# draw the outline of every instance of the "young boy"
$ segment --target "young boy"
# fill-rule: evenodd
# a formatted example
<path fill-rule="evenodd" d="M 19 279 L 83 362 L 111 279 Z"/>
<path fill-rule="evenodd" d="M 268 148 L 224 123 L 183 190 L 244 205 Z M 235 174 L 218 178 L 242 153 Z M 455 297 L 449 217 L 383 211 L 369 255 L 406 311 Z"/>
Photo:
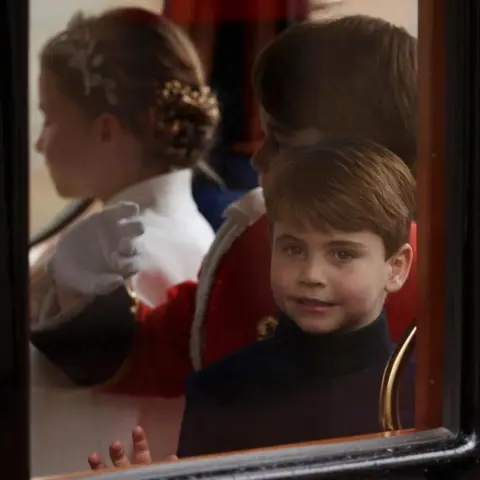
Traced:
<path fill-rule="evenodd" d="M 264 187 L 271 232 L 271 286 L 279 313 L 279 324 L 272 338 L 253 344 L 191 376 L 187 388 L 187 401 L 177 455 L 182 457 L 379 432 L 378 399 L 383 370 L 392 350 L 383 307 L 388 294 L 399 291 L 408 277 L 412 259 L 412 248 L 409 241 L 411 219 L 415 209 L 415 181 L 405 164 L 391 152 L 365 139 L 326 136 L 316 146 L 286 151 L 279 168 Z M 403 425 L 413 425 L 413 385 L 410 377 L 404 390 Z"/>
<path fill-rule="evenodd" d="M 190 376 L 187 385 L 187 399 L 177 456 L 186 457 L 379 432 L 379 392 L 383 371 L 392 349 L 383 306 L 388 295 L 399 290 L 407 279 L 412 262 L 412 248 L 409 242 L 411 217 L 415 209 L 415 181 L 405 164 L 391 152 L 368 140 L 354 137 L 324 136 L 317 145 L 287 150 L 278 161 L 278 170 L 271 174 L 265 192 L 271 237 L 271 286 L 279 314 L 279 325 L 271 338 L 252 344 Z M 411 372 L 402 388 L 401 417 L 404 427 L 413 425 L 413 383 Z M 134 431 L 135 450 L 149 460 L 148 447 L 141 431 Z M 118 467 L 118 445 L 112 445 L 112 459 Z M 98 468 L 99 460 L 92 456 L 91 465 Z M 137 454 L 134 461 L 145 463 Z"/>

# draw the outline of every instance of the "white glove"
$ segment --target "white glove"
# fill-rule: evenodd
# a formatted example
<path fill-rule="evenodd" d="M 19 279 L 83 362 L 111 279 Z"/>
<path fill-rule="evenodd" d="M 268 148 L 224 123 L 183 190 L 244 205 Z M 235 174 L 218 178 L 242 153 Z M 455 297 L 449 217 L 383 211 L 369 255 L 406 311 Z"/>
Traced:
<path fill-rule="evenodd" d="M 139 207 L 135 203 L 127 202 L 122 202 L 91 215 L 75 224 L 60 237 L 54 252 L 47 265 L 47 270 L 52 276 L 58 286 L 73 293 L 87 296 L 91 296 L 108 293 L 120 285 L 129 277 L 137 273 L 140 268 L 140 255 L 137 240 L 144 232 L 145 228 L 139 215 Z"/>

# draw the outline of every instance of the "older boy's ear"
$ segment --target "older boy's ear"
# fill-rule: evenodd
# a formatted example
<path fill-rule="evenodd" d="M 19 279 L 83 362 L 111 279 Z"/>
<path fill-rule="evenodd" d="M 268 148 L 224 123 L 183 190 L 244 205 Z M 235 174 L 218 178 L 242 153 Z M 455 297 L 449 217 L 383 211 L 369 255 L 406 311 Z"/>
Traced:
<path fill-rule="evenodd" d="M 388 260 L 389 265 L 389 269 L 386 287 L 386 291 L 389 293 L 397 292 L 401 289 L 408 277 L 413 259 L 413 251 L 410 244 L 406 243 Z"/>

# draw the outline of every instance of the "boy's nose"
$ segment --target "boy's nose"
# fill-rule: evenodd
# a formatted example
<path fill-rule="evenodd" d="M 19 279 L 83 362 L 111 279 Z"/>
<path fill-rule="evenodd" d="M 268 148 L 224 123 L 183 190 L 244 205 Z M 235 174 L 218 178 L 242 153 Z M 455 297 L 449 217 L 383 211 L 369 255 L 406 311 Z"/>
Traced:
<path fill-rule="evenodd" d="M 326 270 L 320 262 L 316 261 L 310 261 L 305 264 L 301 271 L 300 276 L 300 282 L 306 285 L 325 286 L 327 283 L 326 274 Z"/>

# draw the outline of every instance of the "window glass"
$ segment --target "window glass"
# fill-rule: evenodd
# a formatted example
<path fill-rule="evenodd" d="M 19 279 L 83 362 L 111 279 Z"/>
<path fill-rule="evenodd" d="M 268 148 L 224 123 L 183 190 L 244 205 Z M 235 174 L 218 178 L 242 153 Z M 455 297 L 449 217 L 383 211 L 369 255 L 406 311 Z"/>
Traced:
<path fill-rule="evenodd" d="M 353 0 L 313 2 L 259 1 L 254 9 L 232 0 L 230 11 L 214 1 L 88 1 L 34 0 L 30 1 L 30 223 L 32 236 L 48 226 L 73 199 L 89 195 L 118 207 L 119 200 L 138 203 L 141 218 L 112 209 L 118 217 L 76 230 L 59 247 L 49 270 L 31 265 L 32 322 L 37 322 L 32 344 L 31 458 L 34 477 L 84 471 L 89 454 L 92 466 L 109 461 L 109 442 L 118 441 L 132 459 L 131 431 L 138 445 L 146 434 L 151 449 L 133 458 L 138 462 L 163 461 L 170 454 L 187 457 L 313 442 L 338 442 L 340 438 L 382 438 L 415 430 L 415 368 L 412 358 L 414 323 L 418 316 L 416 170 L 416 49 L 418 1 Z M 49 58 L 54 67 L 42 71 L 38 57 L 47 41 L 63 29 L 77 10 L 89 15 L 131 5 L 162 13 L 186 30 L 205 65 L 205 82 L 182 36 L 171 39 L 170 27 L 141 12 L 70 29 Z M 333 18 L 327 50 L 323 34 L 283 36 L 277 52 L 263 48 L 294 24 Z M 199 250 L 186 241 L 203 234 L 178 235 L 193 207 L 199 232 L 209 231 L 197 266 L 192 267 Z M 208 216 L 237 200 L 221 228 Z M 143 247 L 148 265 L 140 272 L 130 263 Z M 171 177 L 191 173 L 185 195 Z M 136 271 L 120 272 L 112 265 L 118 256 Z M 113 231 L 126 223 L 136 230 L 117 238 Z M 129 51 L 124 39 L 135 38 L 136 54 Z M 191 154 L 202 149 L 202 162 L 191 163 Z M 66 61 L 65 48 L 72 49 L 71 59 L 57 68 L 55 61 Z M 123 242 L 139 237 L 145 229 L 144 244 Z M 175 225 L 163 228 L 165 218 L 175 215 Z M 377 28 L 382 41 L 366 38 Z M 367 15 L 356 22 L 348 23 L 348 16 Z M 401 43 L 401 53 L 387 49 Z M 90 168 L 89 181 L 80 167 Z M 63 131 L 56 145 L 51 138 Z M 217 128 L 218 107 L 223 116 Z M 101 171 L 103 158 L 110 167 Z M 202 137 L 211 126 L 211 138 Z M 144 31 L 137 25 L 146 18 Z"/>

